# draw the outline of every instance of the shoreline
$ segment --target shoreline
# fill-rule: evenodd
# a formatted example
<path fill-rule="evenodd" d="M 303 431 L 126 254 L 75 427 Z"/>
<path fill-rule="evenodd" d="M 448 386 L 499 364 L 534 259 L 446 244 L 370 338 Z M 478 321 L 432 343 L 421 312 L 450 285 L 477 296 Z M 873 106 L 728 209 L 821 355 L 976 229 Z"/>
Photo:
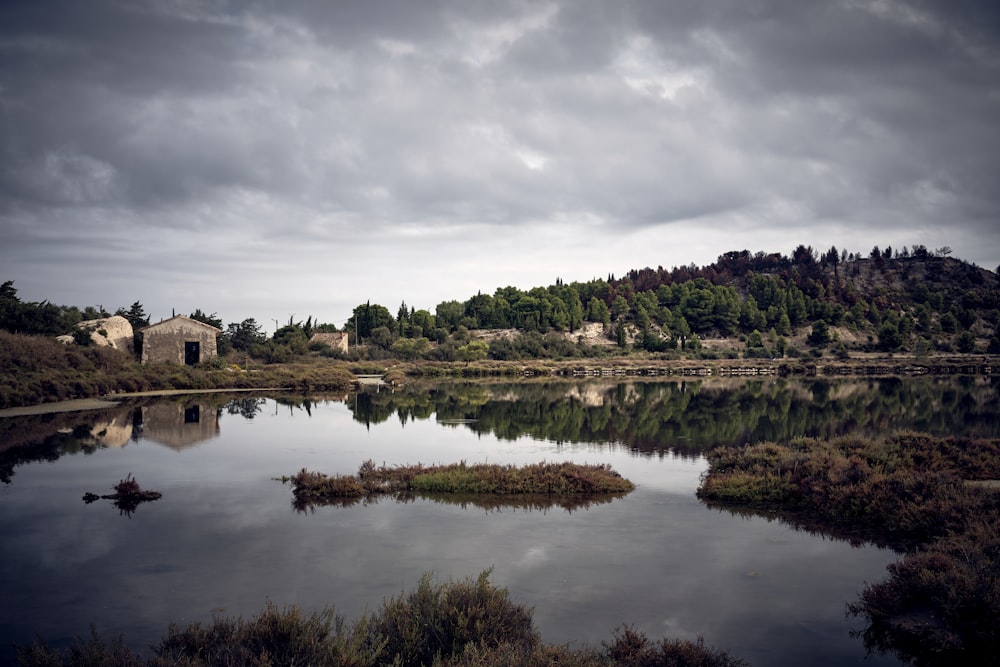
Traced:
<path fill-rule="evenodd" d="M 280 388 L 271 387 L 269 388 L 233 388 L 211 389 L 176 389 L 121 393 L 95 398 L 72 399 L 28 406 L 23 406 L 0 409 L 0 419 L 9 417 L 30 416 L 102 409 L 114 407 L 120 404 L 120 399 L 130 398 L 195 394 L 264 392 L 269 391 L 286 391 Z"/>
<path fill-rule="evenodd" d="M 387 360 L 380 374 L 391 379 L 390 384 L 413 381 L 485 380 L 492 377 L 519 378 L 530 381 L 548 377 L 554 380 L 593 377 L 774 377 L 912 377 L 942 375 L 972 375 L 993 376 L 996 360 L 989 355 L 945 355 L 926 357 L 872 355 L 868 357 L 841 360 L 800 358 L 762 359 L 658 359 L 638 356 L 609 359 L 550 359 L 503 361 L 486 361 L 470 364 L 454 362 L 403 362 Z M 270 386 L 199 389 L 167 389 L 109 394 L 98 397 L 62 400 L 31 405 L 0 408 L 0 419 L 4 418 L 112 408 L 125 398 L 213 393 L 239 393 L 295 390 L 291 387 Z M 355 370 L 355 387 L 363 383 Z M 337 364 L 349 372 L 352 363 Z"/>

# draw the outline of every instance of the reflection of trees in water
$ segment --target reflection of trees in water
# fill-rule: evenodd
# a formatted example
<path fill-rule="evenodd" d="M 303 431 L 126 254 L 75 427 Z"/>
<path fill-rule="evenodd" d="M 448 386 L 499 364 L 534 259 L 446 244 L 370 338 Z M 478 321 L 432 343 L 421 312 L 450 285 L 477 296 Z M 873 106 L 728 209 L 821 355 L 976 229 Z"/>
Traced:
<path fill-rule="evenodd" d="M 248 419 L 252 419 L 263 411 L 263 407 L 267 400 L 259 397 L 243 397 L 231 399 L 223 408 L 228 415 L 238 415 Z"/>
<path fill-rule="evenodd" d="M 594 506 L 611 502 L 627 494 L 554 495 L 540 494 L 503 494 L 418 493 L 410 492 L 392 494 L 331 498 L 320 500 L 306 500 L 298 498 L 292 501 L 292 506 L 299 512 L 314 512 L 317 507 L 327 506 L 340 507 L 365 506 L 384 501 L 389 501 L 406 504 L 420 499 L 442 504 L 457 505 L 464 509 L 473 508 L 483 509 L 487 512 L 499 512 L 505 510 L 540 511 L 559 509 L 570 513 Z"/>
<path fill-rule="evenodd" d="M 620 443 L 642 452 L 672 451 L 696 454 L 708 447 L 772 440 L 780 443 L 799 436 L 829 438 L 851 433 L 873 435 L 902 430 L 915 430 L 937 435 L 965 435 L 996 438 L 1000 433 L 998 392 L 1000 378 L 961 377 L 851 380 L 842 379 L 718 381 L 711 380 L 554 383 L 446 384 L 427 389 L 408 388 L 401 391 L 356 393 L 347 401 L 356 421 L 367 424 L 383 423 L 395 414 L 403 424 L 412 419 L 427 419 L 436 414 L 437 420 L 463 424 L 474 431 L 508 439 L 529 436 L 556 442 Z"/>

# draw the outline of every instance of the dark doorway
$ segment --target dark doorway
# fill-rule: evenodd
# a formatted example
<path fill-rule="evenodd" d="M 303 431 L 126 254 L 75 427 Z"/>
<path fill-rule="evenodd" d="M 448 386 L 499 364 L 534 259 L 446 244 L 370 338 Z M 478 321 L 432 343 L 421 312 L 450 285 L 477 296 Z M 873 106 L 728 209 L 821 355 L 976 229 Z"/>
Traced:
<path fill-rule="evenodd" d="M 200 404 L 184 408 L 184 423 L 200 423 Z"/>
<path fill-rule="evenodd" d="M 185 365 L 194 365 L 200 362 L 200 343 L 196 341 L 194 342 L 185 342 Z"/>

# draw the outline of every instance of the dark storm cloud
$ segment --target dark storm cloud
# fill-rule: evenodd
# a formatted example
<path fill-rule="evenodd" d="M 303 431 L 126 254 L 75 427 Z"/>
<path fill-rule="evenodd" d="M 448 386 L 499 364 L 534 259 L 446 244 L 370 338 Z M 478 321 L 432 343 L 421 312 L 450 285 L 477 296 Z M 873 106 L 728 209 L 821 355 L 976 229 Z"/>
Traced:
<path fill-rule="evenodd" d="M 126 1 L 59 2 L 4 2 L 0 13 L 0 262 L 47 298 L 82 303 L 93 300 L 43 291 L 66 283 L 55 274 L 101 257 L 144 268 L 151 284 L 189 270 L 214 285 L 239 277 L 260 292 L 265 274 L 269 280 L 347 282 L 374 252 L 393 264 L 451 275 L 457 293 L 426 298 L 465 298 L 464 290 L 588 277 L 645 265 L 703 263 L 732 248 L 790 251 L 798 243 L 866 252 L 875 243 L 951 245 L 956 255 L 994 268 L 1000 253 L 1000 194 L 993 182 L 1000 171 L 1000 18 L 1000 10 L 985 2 L 695 0 L 610 2 L 325 2 Z M 365 288 L 416 301 L 395 291 L 419 283 L 387 272 L 369 277 Z M 126 248 L 154 247 L 156 262 L 136 260 Z"/>

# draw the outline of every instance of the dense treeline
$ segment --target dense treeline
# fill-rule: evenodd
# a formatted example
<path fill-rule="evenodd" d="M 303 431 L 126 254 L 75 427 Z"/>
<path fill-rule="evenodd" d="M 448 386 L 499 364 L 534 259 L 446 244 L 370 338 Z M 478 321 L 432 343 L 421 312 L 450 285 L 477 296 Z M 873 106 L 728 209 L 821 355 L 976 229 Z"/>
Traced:
<path fill-rule="evenodd" d="M 342 328 L 350 336 L 352 358 L 391 358 L 460 361 L 599 356 L 636 349 L 654 353 L 712 356 L 701 344 L 707 338 L 737 339 L 740 356 L 772 358 L 805 354 L 790 341 L 804 339 L 815 355 L 825 348 L 844 359 L 850 351 L 1000 353 L 1000 287 L 995 273 L 950 257 L 948 247 L 931 252 L 919 245 L 897 249 L 874 247 L 866 256 L 833 247 L 822 253 L 800 244 L 790 256 L 744 250 L 724 253 L 712 265 L 632 270 L 625 275 L 567 283 L 558 278 L 553 285 L 525 290 L 508 286 L 464 300 L 443 301 L 432 311 L 401 304 L 394 315 L 386 306 L 369 302 L 356 307 Z M 198 309 L 189 316 L 220 328 L 219 353 L 240 352 L 268 362 L 286 362 L 309 353 L 341 355 L 321 343 L 309 343 L 313 333 L 338 331 L 336 325 L 292 318 L 269 338 L 253 317 L 224 325 L 220 319 Z M 78 308 L 20 301 L 10 280 L 0 287 L 0 328 L 15 332 L 50 335 L 69 333 L 79 321 L 109 314 L 101 307 Z M 137 328 L 149 324 L 140 301 L 116 310 Z M 599 325 L 600 341 L 576 335 L 585 325 Z M 840 339 L 839 331 L 851 332 L 851 342 Z M 483 335 L 508 330 L 520 332 L 514 335 Z"/>
<path fill-rule="evenodd" d="M 402 302 L 394 316 L 386 306 L 369 302 L 356 307 L 344 326 L 353 343 L 362 342 L 366 357 L 463 361 L 482 359 L 570 358 L 614 354 L 606 345 L 594 345 L 574 335 L 587 324 L 600 324 L 604 340 L 616 342 L 618 350 L 637 349 L 658 353 L 712 355 L 701 349 L 705 338 L 739 338 L 744 357 L 783 357 L 804 354 L 788 341 L 799 332 L 807 332 L 806 343 L 815 350 L 829 348 L 836 356 L 848 356 L 848 347 L 837 338 L 836 327 L 857 333 L 854 351 L 971 352 L 1000 353 L 1000 290 L 996 274 L 950 257 L 947 247 L 931 253 L 923 245 L 899 250 L 873 248 L 867 257 L 832 248 L 823 254 L 801 245 L 789 256 L 744 250 L 725 253 L 709 266 L 632 270 L 624 277 L 566 283 L 559 279 L 553 285 L 524 290 L 511 286 L 499 288 L 491 295 L 479 293 L 464 301 L 444 301 L 431 310 L 413 308 Z M 309 325 L 289 323 L 274 340 L 293 338 L 298 328 L 308 335 Z M 491 331 L 516 330 L 517 336 L 490 336 L 488 344 L 480 339 Z M 307 347 L 306 334 L 297 337 L 300 351 Z"/>

